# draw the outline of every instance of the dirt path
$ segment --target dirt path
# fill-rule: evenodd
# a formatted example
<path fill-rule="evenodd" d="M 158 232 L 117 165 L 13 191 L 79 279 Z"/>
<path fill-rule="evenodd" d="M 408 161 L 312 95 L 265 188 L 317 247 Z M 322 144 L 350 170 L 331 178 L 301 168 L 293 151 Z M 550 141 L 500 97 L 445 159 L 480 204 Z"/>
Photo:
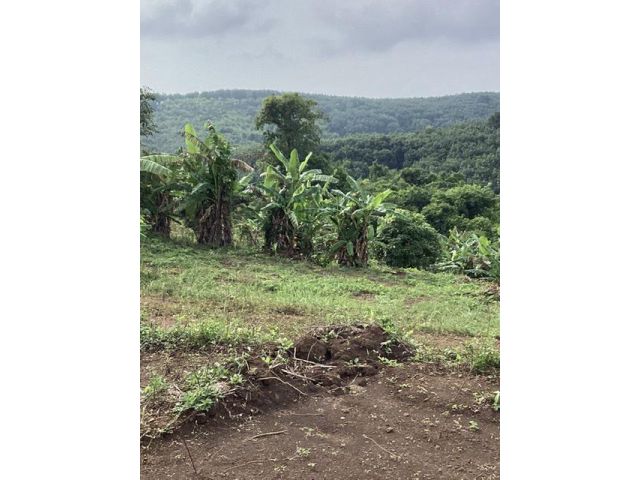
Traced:
<path fill-rule="evenodd" d="M 481 376 L 439 371 L 427 365 L 410 363 L 395 367 L 385 367 L 378 375 L 358 378 L 347 388 L 322 389 L 296 401 L 251 417 L 243 417 L 194 426 L 189 433 L 170 435 L 141 450 L 141 479 L 148 479 L 340 479 L 499 479 L 499 414 L 491 408 L 490 393 L 499 389 L 497 380 Z M 194 472 L 189 455 L 198 472 Z"/>

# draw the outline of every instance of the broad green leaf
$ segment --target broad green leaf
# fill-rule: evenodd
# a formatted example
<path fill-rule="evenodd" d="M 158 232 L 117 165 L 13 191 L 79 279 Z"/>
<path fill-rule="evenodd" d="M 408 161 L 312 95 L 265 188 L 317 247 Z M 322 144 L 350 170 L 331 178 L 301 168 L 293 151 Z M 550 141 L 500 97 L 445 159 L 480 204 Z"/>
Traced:
<path fill-rule="evenodd" d="M 160 160 L 160 156 L 147 156 L 140 158 L 140 171 L 149 173 L 165 178 L 170 177 L 173 173 L 171 169 L 170 169 L 158 162 Z"/>
<path fill-rule="evenodd" d="M 350 240 L 346 245 L 347 253 L 351 256 L 355 255 L 354 254 L 354 247 L 352 242 Z"/>
<path fill-rule="evenodd" d="M 270 144 L 270 148 L 276 157 L 281 163 L 284 166 L 285 170 L 288 166 L 288 164 L 283 154 L 275 145 L 275 143 Z"/>
<path fill-rule="evenodd" d="M 193 126 L 189 123 L 187 123 L 184 128 L 185 136 L 185 142 L 188 153 L 194 154 L 199 152 L 198 145 L 196 141 L 197 137 L 196 132 Z"/>
<path fill-rule="evenodd" d="M 296 149 L 293 149 L 290 154 L 290 159 L 289 163 L 288 170 L 293 177 L 295 179 L 299 178 L 299 164 L 298 153 Z"/>
<path fill-rule="evenodd" d="M 374 209 L 380 206 L 382 202 L 393 192 L 389 189 L 386 190 L 377 194 L 373 199 L 371 203 L 371 204 Z"/>
<path fill-rule="evenodd" d="M 312 152 L 310 152 L 300 166 L 299 171 L 302 172 L 304 171 L 308 163 L 308 162 L 312 155 Z"/>

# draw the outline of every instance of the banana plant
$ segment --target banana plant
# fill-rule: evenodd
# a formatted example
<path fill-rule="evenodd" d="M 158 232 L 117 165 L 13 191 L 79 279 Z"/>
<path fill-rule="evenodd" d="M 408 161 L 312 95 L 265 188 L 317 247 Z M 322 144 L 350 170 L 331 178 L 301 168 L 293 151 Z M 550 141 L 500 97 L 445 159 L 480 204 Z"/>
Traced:
<path fill-rule="evenodd" d="M 176 193 L 181 189 L 177 173 L 180 163 L 179 158 L 169 155 L 148 155 L 140 158 L 140 198 L 141 216 L 151 232 L 168 237 L 171 231 L 171 220 L 175 219 Z"/>
<path fill-rule="evenodd" d="M 145 170 L 152 171 L 157 175 L 163 175 L 167 173 L 162 167 L 172 163 L 180 166 L 176 176 L 179 180 L 180 201 L 175 209 L 182 217 L 186 225 L 194 230 L 198 244 L 220 247 L 230 245 L 233 240 L 232 232 L 231 205 L 232 197 L 238 186 L 236 170 L 253 171 L 252 167 L 240 160 L 232 159 L 230 146 L 224 137 L 217 133 L 210 121 L 204 126 L 209 135 L 203 140 L 199 139 L 194 128 L 189 122 L 184 126 L 185 150 L 179 155 L 154 155 L 141 158 L 141 168 L 144 163 Z"/>
<path fill-rule="evenodd" d="M 374 236 L 374 228 L 371 222 L 374 217 L 384 215 L 395 208 L 392 204 L 383 202 L 393 192 L 388 189 L 375 195 L 365 192 L 360 183 L 350 176 L 346 176 L 351 188 L 351 192 L 345 193 L 340 190 L 332 190 L 335 201 L 331 209 L 330 218 L 337 230 L 337 242 L 332 246 L 331 250 L 340 265 L 347 266 L 364 267 L 368 266 L 368 248 L 369 242 Z"/>
<path fill-rule="evenodd" d="M 270 148 L 279 163 L 277 166 L 268 166 L 265 172 L 261 174 L 262 182 L 255 187 L 268 202 L 261 211 L 265 233 L 265 249 L 289 256 L 300 255 L 309 255 L 313 250 L 313 235 L 322 224 L 321 220 L 323 196 L 327 192 L 329 184 L 337 180 L 331 176 L 322 174 L 321 170 L 313 169 L 307 170 L 307 166 L 312 154 L 308 154 L 304 160 L 300 162 L 297 150 L 293 148 L 288 159 L 284 155 L 273 143 Z"/>
<path fill-rule="evenodd" d="M 460 232 L 454 227 L 449 233 L 445 240 L 446 260 L 437 264 L 438 269 L 451 272 L 463 273 L 471 277 L 489 279 L 499 283 L 500 277 L 500 253 L 498 241 L 491 241 L 486 237 L 473 232 Z"/>

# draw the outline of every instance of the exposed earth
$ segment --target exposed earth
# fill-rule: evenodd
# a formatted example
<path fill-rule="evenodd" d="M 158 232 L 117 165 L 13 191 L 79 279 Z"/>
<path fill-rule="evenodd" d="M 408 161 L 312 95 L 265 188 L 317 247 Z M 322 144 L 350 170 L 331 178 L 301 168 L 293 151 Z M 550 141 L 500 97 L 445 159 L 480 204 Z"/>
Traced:
<path fill-rule="evenodd" d="M 424 363 L 407 362 L 409 352 L 403 345 L 389 342 L 380 327 L 326 327 L 302 338 L 295 344 L 291 353 L 294 365 L 276 369 L 254 364 L 251 375 L 257 386 L 209 413 L 195 415 L 173 432 L 152 439 L 142 439 L 141 478 L 146 479 L 446 479 L 499 479 L 499 413 L 493 409 L 494 392 L 500 389 L 498 378 Z M 142 353 L 142 377 L 153 367 L 171 370 L 168 363 L 206 363 L 208 353 L 164 355 L 157 353 Z"/>

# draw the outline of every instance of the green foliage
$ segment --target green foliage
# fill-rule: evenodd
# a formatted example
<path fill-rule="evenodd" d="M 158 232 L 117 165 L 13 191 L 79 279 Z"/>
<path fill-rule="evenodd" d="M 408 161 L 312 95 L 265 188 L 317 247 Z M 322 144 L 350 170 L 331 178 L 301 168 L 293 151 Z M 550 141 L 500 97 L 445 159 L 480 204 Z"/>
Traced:
<path fill-rule="evenodd" d="M 159 350 L 186 349 L 197 349 L 219 344 L 236 345 L 241 343 L 252 344 L 264 339 L 266 335 L 259 329 L 251 329 L 240 325 L 236 322 L 232 322 L 221 320 L 206 320 L 190 325 L 176 325 L 169 328 L 161 328 L 155 325 L 143 322 L 140 327 L 140 344 L 142 349 L 152 351 Z"/>
<path fill-rule="evenodd" d="M 385 190 L 374 195 L 366 191 L 358 181 L 349 176 L 347 178 L 352 190 L 346 193 L 336 189 L 332 190 L 334 202 L 328 208 L 330 218 L 337 230 L 337 241 L 330 250 L 334 253 L 339 264 L 345 266 L 366 267 L 368 263 L 368 240 L 374 236 L 374 229 L 371 222 L 374 217 L 381 216 L 387 213 L 387 211 L 395 207 L 391 204 L 383 202 L 391 194 L 391 190 Z"/>
<path fill-rule="evenodd" d="M 232 160 L 230 145 L 223 136 L 217 133 L 213 125 L 209 122 L 204 126 L 208 133 L 204 141 L 198 138 L 195 130 L 191 124 L 186 124 L 184 129 L 186 152 L 182 153 L 184 180 L 188 187 L 179 208 L 188 226 L 194 230 L 198 243 L 218 247 L 232 245 L 232 235 L 231 203 L 237 180 L 236 167 L 241 166 L 246 170 L 252 168 L 242 162 Z"/>
<path fill-rule="evenodd" d="M 146 88 L 140 88 L 140 137 L 146 137 L 158 132 L 158 128 L 153 119 L 153 102 L 155 102 L 157 97 L 152 91 Z"/>
<path fill-rule="evenodd" d="M 150 378 L 148 385 L 144 388 L 142 392 L 142 396 L 151 401 L 156 400 L 167 390 L 168 384 L 166 380 L 163 376 L 156 374 Z"/>
<path fill-rule="evenodd" d="M 262 209 L 264 224 L 266 249 L 287 255 L 309 255 L 313 250 L 313 238 L 316 232 L 322 225 L 322 209 L 323 195 L 330 183 L 335 181 L 332 176 L 324 175 L 317 169 L 306 170 L 312 154 L 308 154 L 304 161 L 300 162 L 297 150 L 293 148 L 288 159 L 275 145 L 271 145 L 271 149 L 279 164 L 275 166 L 269 165 L 262 175 L 264 181 L 254 187 L 265 197 L 267 203 Z M 325 186 L 320 186 L 321 181 Z"/>
<path fill-rule="evenodd" d="M 492 337 L 499 334 L 499 302 L 487 301 L 484 293 L 487 287 L 484 282 L 466 281 L 458 274 L 409 269 L 398 276 L 397 271 L 374 262 L 368 269 L 346 269 L 334 264 L 323 267 L 304 261 L 292 261 L 287 257 L 264 255 L 252 249 L 206 249 L 195 246 L 182 245 L 155 237 L 141 240 L 141 346 L 146 350 L 200 349 L 215 345 L 254 345 L 267 340 L 276 342 L 280 338 L 295 338 L 316 326 L 370 322 L 381 323 L 389 333 L 403 334 L 412 331 L 417 338 L 424 333 L 450 333 L 459 336 Z M 161 327 L 156 319 L 168 322 L 173 326 Z M 372 292 L 367 297 L 360 296 L 358 292 Z"/>
<path fill-rule="evenodd" d="M 316 101 L 320 110 L 326 114 L 327 120 L 323 127 L 323 137 L 338 137 L 360 133 L 375 133 L 386 134 L 421 131 L 430 126 L 438 128 L 478 119 L 486 119 L 500 107 L 499 94 L 486 92 L 426 98 L 396 99 L 375 99 L 305 94 L 306 98 Z M 255 127 L 255 117 L 266 97 L 281 93 L 270 90 L 220 90 L 216 91 L 185 94 L 157 95 L 152 105 L 155 110 L 155 119 L 159 132 L 146 139 L 155 151 L 174 152 L 182 143 L 179 133 L 186 122 L 192 121 L 196 124 L 202 124 L 208 119 L 215 119 L 219 130 L 235 145 L 256 145 L 264 140 Z"/>
<path fill-rule="evenodd" d="M 476 121 L 469 121 L 463 124 L 437 128 L 428 128 L 414 133 L 368 134 L 350 135 L 323 142 L 321 152 L 326 154 L 332 163 L 343 163 L 353 176 L 375 178 L 384 173 L 383 167 L 394 170 L 413 168 L 402 175 L 403 181 L 409 184 L 418 185 L 427 180 L 429 174 L 459 174 L 465 182 L 489 185 L 492 190 L 499 193 L 499 131 L 486 122 Z M 372 165 L 377 165 L 376 170 L 372 171 Z"/>
<path fill-rule="evenodd" d="M 266 148 L 273 145 L 286 156 L 290 155 L 293 150 L 297 149 L 303 157 L 316 150 L 320 142 L 321 132 L 317 122 L 325 117 L 317 108 L 317 102 L 306 98 L 296 93 L 286 93 L 279 96 L 270 96 L 263 101 L 261 109 L 256 118 L 256 128 L 262 131 Z"/>
<path fill-rule="evenodd" d="M 453 227 L 462 230 L 473 230 L 481 232 L 488 236 L 494 236 L 495 224 L 499 219 L 498 197 L 490 188 L 477 185 L 465 184 L 442 190 L 436 190 L 433 194 L 430 202 L 422 211 L 426 221 L 443 234 L 447 234 Z"/>
<path fill-rule="evenodd" d="M 391 267 L 412 268 L 426 268 L 437 262 L 442 254 L 440 237 L 433 227 L 426 223 L 421 215 L 407 211 L 397 210 L 394 214 L 388 215 L 380 221 L 375 244 L 373 250 L 376 257 Z"/>
<path fill-rule="evenodd" d="M 224 397 L 224 381 L 228 379 L 231 375 L 229 371 L 219 365 L 215 365 L 212 367 L 203 367 L 189 375 L 186 380 L 187 389 L 183 394 L 175 407 L 175 411 L 179 413 L 192 410 L 199 412 L 205 412 L 211 409 L 218 401 Z"/>
<path fill-rule="evenodd" d="M 445 254 L 446 260 L 438 264 L 439 270 L 461 273 L 477 278 L 487 278 L 499 283 L 500 275 L 500 253 L 498 241 L 493 242 L 486 237 L 472 232 L 460 232 L 454 227 L 445 242 Z"/>
<path fill-rule="evenodd" d="M 499 349 L 487 342 L 476 341 L 466 344 L 462 356 L 465 360 L 464 361 L 471 366 L 471 370 L 475 373 L 484 373 L 482 374 L 492 373 L 500 369 L 500 358 Z"/>
<path fill-rule="evenodd" d="M 141 217 L 150 232 L 169 237 L 171 230 L 171 219 L 175 217 L 176 199 L 176 194 L 181 188 L 178 175 L 180 164 L 180 159 L 174 156 L 164 155 L 149 155 L 140 158 L 140 199 Z"/>

